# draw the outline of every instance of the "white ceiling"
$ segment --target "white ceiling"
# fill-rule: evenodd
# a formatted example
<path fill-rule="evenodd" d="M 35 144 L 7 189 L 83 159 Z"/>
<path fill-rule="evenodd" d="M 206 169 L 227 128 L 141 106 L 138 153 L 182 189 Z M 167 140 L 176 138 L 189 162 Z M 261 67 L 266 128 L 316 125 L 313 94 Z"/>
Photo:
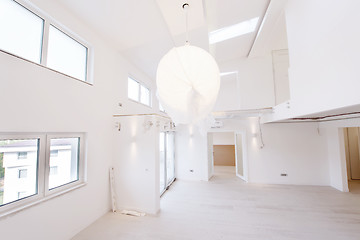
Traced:
<path fill-rule="evenodd" d="M 188 2 L 190 6 L 188 13 L 189 36 L 190 44 L 200 47 L 211 52 L 219 64 L 235 59 L 247 57 L 256 37 L 256 31 L 245 35 L 209 46 L 208 33 L 219 28 L 231 25 L 256 17 L 260 17 L 259 26 L 271 0 L 145 0 L 75 0 L 56 0 L 111 44 L 122 54 L 151 78 L 155 81 L 157 65 L 162 56 L 174 46 L 182 46 L 185 42 L 185 16 L 185 12 L 182 8 L 183 3 Z M 270 5 L 274 2 L 287 0 L 272 0 Z M 271 20 L 275 23 L 277 18 Z"/>

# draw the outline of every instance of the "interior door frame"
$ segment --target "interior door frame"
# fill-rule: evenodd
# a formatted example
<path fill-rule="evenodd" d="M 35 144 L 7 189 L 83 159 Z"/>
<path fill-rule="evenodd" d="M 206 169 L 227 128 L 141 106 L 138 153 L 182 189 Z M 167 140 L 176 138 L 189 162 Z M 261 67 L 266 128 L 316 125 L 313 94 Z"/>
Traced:
<path fill-rule="evenodd" d="M 234 134 L 235 152 L 235 162 L 236 176 L 243 180 L 243 181 L 248 182 L 248 167 L 247 148 L 247 139 L 246 130 L 241 131 L 239 130 L 222 130 L 218 129 L 220 130 L 211 130 L 207 132 L 207 138 L 209 133 L 213 134 L 216 133 L 232 133 Z M 243 166 L 244 176 L 239 175 L 237 172 L 237 154 L 236 135 L 241 133 L 242 139 Z M 212 157 L 212 163 L 214 166 L 214 162 Z M 211 167 L 209 163 L 208 168 L 210 168 Z M 209 152 L 209 148 L 208 151 L 206 152 Z"/>
<path fill-rule="evenodd" d="M 240 178 L 246 182 L 248 182 L 248 160 L 247 155 L 246 132 L 244 131 L 234 131 L 235 150 L 235 162 L 236 172 L 236 176 Z M 241 136 L 242 143 L 242 147 L 243 171 L 243 176 L 238 173 L 238 153 L 237 149 L 238 145 L 237 140 L 237 135 L 240 134 Z"/>
<path fill-rule="evenodd" d="M 213 133 L 215 132 L 207 132 L 207 150 L 208 160 L 207 158 L 208 164 L 208 169 L 207 173 L 208 173 L 207 179 L 208 181 L 213 177 L 214 173 L 214 158 L 213 141 Z M 211 139 L 211 143 L 210 145 L 210 141 Z"/>

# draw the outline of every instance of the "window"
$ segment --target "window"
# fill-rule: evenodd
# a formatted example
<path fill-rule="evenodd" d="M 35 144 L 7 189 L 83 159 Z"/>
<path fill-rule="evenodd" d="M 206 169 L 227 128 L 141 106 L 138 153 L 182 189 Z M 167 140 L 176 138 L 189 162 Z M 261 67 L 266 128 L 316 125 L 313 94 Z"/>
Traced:
<path fill-rule="evenodd" d="M 27 178 L 27 169 L 19 169 L 18 172 L 18 178 Z"/>
<path fill-rule="evenodd" d="M 257 17 L 252 19 L 244 21 L 234 25 L 229 26 L 213 31 L 209 33 L 209 42 L 210 44 L 214 44 L 220 42 L 240 36 L 249 33 L 254 32 L 256 29 L 257 24 L 259 19 L 259 17 Z"/>
<path fill-rule="evenodd" d="M 48 67 L 79 79 L 85 81 L 86 79 L 87 55 L 87 48 L 58 29 L 51 25 L 49 29 L 49 41 L 48 46 L 47 65 Z"/>
<path fill-rule="evenodd" d="M 138 101 L 139 101 L 140 92 L 139 91 L 140 84 L 131 78 L 128 78 L 128 97 L 133 100 Z"/>
<path fill-rule="evenodd" d="M 149 89 L 145 87 L 142 84 L 140 87 L 140 102 L 146 105 L 150 106 L 150 93 Z"/>
<path fill-rule="evenodd" d="M 149 88 L 148 88 L 142 84 L 133 79 L 129 77 L 128 80 L 128 98 L 137 102 L 139 102 L 145 105 L 150 106 L 151 104 L 151 96 Z"/>
<path fill-rule="evenodd" d="M 62 193 L 83 185 L 85 181 L 84 174 L 85 165 L 84 154 L 84 135 L 79 133 L 69 134 L 59 134 L 54 135 L 48 134 L 24 135 L 19 136 L 9 135 L 0 135 L 0 216 L 16 211 L 19 207 L 23 207 L 38 202 L 44 198 L 50 198 Z M 17 157 L 25 155 L 26 152 L 26 161 L 19 161 Z"/>
<path fill-rule="evenodd" d="M 50 165 L 49 188 L 50 190 L 55 188 L 78 180 L 79 174 L 78 176 L 79 148 L 79 138 L 54 138 L 50 140 L 50 149 L 55 149 L 61 153 L 56 157 L 52 157 L 50 154 Z M 56 167 L 57 174 L 51 174 L 51 167 Z M 56 170 L 52 169 L 53 173 Z"/>
<path fill-rule="evenodd" d="M 49 174 L 50 176 L 53 175 L 57 175 L 58 173 L 58 166 L 50 166 L 50 170 Z"/>
<path fill-rule="evenodd" d="M 26 197 L 26 192 L 18 192 L 17 195 L 18 195 L 18 199 L 20 199 Z"/>
<path fill-rule="evenodd" d="M 26 197 L 38 194 L 37 176 L 38 172 L 39 152 L 39 138 L 13 139 L 12 138 L 0 140 L 0 149 L 2 166 L 3 170 L 0 175 L 0 206 L 11 203 Z M 17 161 L 21 155 L 27 157 L 27 161 Z"/>
<path fill-rule="evenodd" d="M 18 152 L 17 154 L 17 158 L 20 159 L 26 159 L 27 157 L 27 152 Z"/>
<path fill-rule="evenodd" d="M 50 157 L 57 157 L 59 152 L 58 150 L 51 150 L 50 153 Z"/>
<path fill-rule="evenodd" d="M 159 150 L 160 156 L 159 160 L 160 172 L 159 170 L 160 176 L 160 195 L 162 195 L 170 185 L 171 185 L 175 178 L 175 137 L 174 132 L 160 132 L 159 145 L 160 149 Z"/>
<path fill-rule="evenodd" d="M 45 21 L 33 13 L 16 2 L 11 0 L 0 0 L 0 48 L 4 50 L 36 63 L 40 64 L 41 60 L 42 45 L 44 22 Z"/>
<path fill-rule="evenodd" d="M 46 14 L 37 14 L 38 10 L 33 9 L 25 3 L 21 5 L 15 1 L 11 0 L 0 0 L 0 49 L 7 52 L 65 74 L 74 78 L 84 81 L 88 81 L 88 72 L 87 68 L 88 54 L 88 49 L 80 40 L 76 39 L 68 33 L 56 27 L 54 21 L 46 17 L 41 16 Z"/>

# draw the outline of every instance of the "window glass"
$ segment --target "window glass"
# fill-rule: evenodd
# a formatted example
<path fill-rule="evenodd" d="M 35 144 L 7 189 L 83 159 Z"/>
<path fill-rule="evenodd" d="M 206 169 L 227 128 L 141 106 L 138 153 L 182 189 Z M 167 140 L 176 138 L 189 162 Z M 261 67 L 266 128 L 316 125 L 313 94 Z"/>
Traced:
<path fill-rule="evenodd" d="M 26 59 L 40 64 L 41 60 L 43 30 L 44 20 L 12 0 L 0 0 L 0 49 L 1 49 Z"/>
<path fill-rule="evenodd" d="M 27 157 L 27 152 L 18 152 L 18 159 L 26 159 Z"/>
<path fill-rule="evenodd" d="M 162 194 L 165 190 L 166 185 L 165 176 L 165 134 L 164 132 L 160 132 L 159 144 L 160 148 L 160 157 L 159 162 L 160 172 L 159 170 L 160 178 L 160 194 Z"/>
<path fill-rule="evenodd" d="M 146 105 L 150 106 L 150 93 L 149 89 L 141 85 L 140 88 L 141 92 L 140 95 L 141 97 L 140 102 Z"/>
<path fill-rule="evenodd" d="M 138 101 L 139 101 L 139 93 L 140 95 L 139 88 L 140 87 L 139 83 L 134 80 L 130 78 L 128 78 L 128 97 L 133 100 Z"/>
<path fill-rule="evenodd" d="M 0 206 L 38 193 L 37 187 L 38 159 L 39 139 L 28 139 L 24 140 L 0 140 Z M 21 159 L 19 156 L 24 156 L 26 152 L 26 158 Z"/>
<path fill-rule="evenodd" d="M 27 169 L 19 169 L 19 170 L 18 174 L 19 172 L 18 177 L 21 178 L 27 178 Z"/>
<path fill-rule="evenodd" d="M 86 79 L 87 57 L 87 48 L 64 33 L 56 28 L 50 25 L 49 32 L 48 52 L 47 59 L 47 65 L 48 67 L 76 78 L 85 81 Z"/>
<path fill-rule="evenodd" d="M 173 132 L 167 132 L 166 135 L 166 166 L 167 184 L 170 184 L 173 180 L 175 177 L 175 142 L 174 137 L 175 137 Z"/>
<path fill-rule="evenodd" d="M 55 138 L 50 140 L 50 159 L 49 184 L 49 189 L 53 189 L 60 186 L 70 183 L 79 179 L 78 164 L 79 166 L 79 138 Z M 51 152 L 54 152 L 57 151 L 57 155 L 51 155 Z"/>

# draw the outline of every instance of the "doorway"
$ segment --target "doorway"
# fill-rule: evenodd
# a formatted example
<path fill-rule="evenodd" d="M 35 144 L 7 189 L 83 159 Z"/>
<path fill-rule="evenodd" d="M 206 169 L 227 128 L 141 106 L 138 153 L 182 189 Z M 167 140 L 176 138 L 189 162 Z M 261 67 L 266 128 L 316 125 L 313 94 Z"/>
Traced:
<path fill-rule="evenodd" d="M 360 193 L 360 134 L 359 127 L 350 127 L 348 128 L 344 128 L 345 147 L 346 157 L 346 161 L 348 181 L 349 191 L 352 192 L 356 192 Z"/>
<path fill-rule="evenodd" d="M 229 132 L 212 132 L 208 133 L 207 139 L 208 145 L 208 180 L 215 174 L 224 174 L 235 175 L 247 182 L 247 169 L 245 140 L 245 133 L 240 132 L 227 131 Z"/>

